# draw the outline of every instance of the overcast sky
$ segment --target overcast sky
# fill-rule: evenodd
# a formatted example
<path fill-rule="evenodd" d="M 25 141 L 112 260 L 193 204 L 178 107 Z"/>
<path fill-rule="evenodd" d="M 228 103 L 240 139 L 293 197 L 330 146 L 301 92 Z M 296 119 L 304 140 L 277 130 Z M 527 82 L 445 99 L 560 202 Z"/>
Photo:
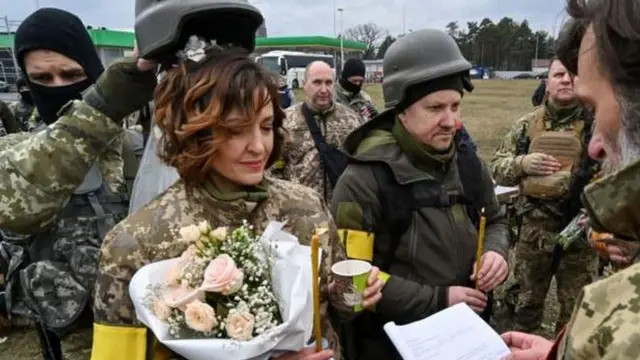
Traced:
<path fill-rule="evenodd" d="M 345 29 L 362 23 L 373 22 L 386 29 L 394 36 L 403 31 L 403 23 L 406 30 L 425 28 L 443 28 L 448 22 L 457 20 L 463 26 L 468 21 L 479 21 L 486 16 L 495 21 L 507 15 L 518 21 L 527 19 L 534 30 L 543 29 L 550 32 L 557 31 L 564 17 L 563 0 L 336 0 L 337 8 L 343 8 L 343 24 Z M 334 35 L 334 0 L 249 0 L 262 11 L 266 19 L 268 36 Z M 79 15 L 86 25 L 99 26 L 116 29 L 133 29 L 135 0 L 0 0 L 0 16 L 7 16 L 11 20 L 22 20 L 36 9 L 37 3 L 41 7 L 56 7 L 66 9 Z M 338 14 L 335 26 L 340 31 L 341 22 Z M 403 12 L 403 1 L 407 4 Z"/>

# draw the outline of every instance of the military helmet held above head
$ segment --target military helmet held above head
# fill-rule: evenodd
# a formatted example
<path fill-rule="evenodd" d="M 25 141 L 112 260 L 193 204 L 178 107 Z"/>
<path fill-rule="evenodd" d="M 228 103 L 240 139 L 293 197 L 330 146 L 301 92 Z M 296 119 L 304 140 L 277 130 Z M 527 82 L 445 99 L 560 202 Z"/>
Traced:
<path fill-rule="evenodd" d="M 458 73 L 468 72 L 472 66 L 464 57 L 454 39 L 443 31 L 432 29 L 425 29 L 403 35 L 389 47 L 383 59 L 383 71 L 384 75 L 383 86 L 383 94 L 386 108 L 391 108 L 401 104 L 405 96 L 406 91 L 409 86 Z M 465 89 L 471 91 L 473 87 L 469 79 L 465 78 Z"/>
<path fill-rule="evenodd" d="M 197 35 L 211 40 L 215 39 L 218 44 L 232 44 L 243 47 L 249 51 L 254 51 L 256 33 L 265 20 L 259 10 L 246 0 L 136 0 L 135 15 L 135 29 L 137 44 L 141 57 L 161 61 L 173 57 L 176 52 L 182 49 L 191 35 Z"/>

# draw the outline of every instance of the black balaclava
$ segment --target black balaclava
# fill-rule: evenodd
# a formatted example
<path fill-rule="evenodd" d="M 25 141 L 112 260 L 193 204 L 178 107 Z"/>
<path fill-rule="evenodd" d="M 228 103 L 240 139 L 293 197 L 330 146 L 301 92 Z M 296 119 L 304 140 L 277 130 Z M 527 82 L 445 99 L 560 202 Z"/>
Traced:
<path fill-rule="evenodd" d="M 21 99 L 21 101 L 27 104 L 32 106 L 34 105 L 30 90 L 27 83 L 23 77 L 21 77 L 17 80 L 16 84 L 17 90 L 20 95 Z"/>
<path fill-rule="evenodd" d="M 362 85 L 357 85 L 348 80 L 350 77 L 357 76 L 365 77 L 365 65 L 362 60 L 356 59 L 348 59 L 345 63 L 339 81 L 339 83 L 343 89 L 350 93 L 357 94 L 361 91 Z"/>
<path fill-rule="evenodd" d="M 95 82 L 104 69 L 91 38 L 84 25 L 78 17 L 66 11 L 52 8 L 43 8 L 33 13 L 22 22 L 15 34 L 15 50 L 16 58 L 31 91 L 31 95 L 41 117 L 45 123 L 50 124 L 58 119 L 57 113 L 65 104 L 74 99 L 80 99 L 82 92 Z M 57 87 L 50 87 L 37 84 L 31 81 L 26 74 L 24 60 L 26 54 L 32 50 L 48 50 L 56 52 L 74 60 L 83 67 L 88 78 L 80 82 L 65 86 Z"/>

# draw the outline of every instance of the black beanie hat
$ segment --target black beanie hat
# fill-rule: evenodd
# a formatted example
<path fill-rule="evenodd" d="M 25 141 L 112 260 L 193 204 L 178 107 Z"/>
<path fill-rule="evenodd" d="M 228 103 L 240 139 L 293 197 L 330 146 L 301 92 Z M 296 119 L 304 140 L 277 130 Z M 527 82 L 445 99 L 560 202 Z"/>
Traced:
<path fill-rule="evenodd" d="M 462 96 L 466 88 L 470 92 L 472 89 L 470 81 L 465 77 L 468 77 L 465 72 L 451 75 L 434 79 L 424 82 L 412 85 L 407 88 L 403 101 L 396 108 L 399 112 L 403 111 L 427 95 L 443 90 L 453 90 L 459 92 Z"/>
<path fill-rule="evenodd" d="M 342 79 L 346 80 L 350 77 L 355 76 L 360 76 L 365 77 L 365 65 L 363 61 L 358 59 L 352 59 L 347 60 L 344 65 L 341 75 Z"/>
<path fill-rule="evenodd" d="M 57 119 L 57 113 L 61 107 L 71 100 L 80 98 L 83 91 L 96 81 L 104 69 L 91 38 L 83 23 L 76 15 L 60 9 L 50 8 L 42 8 L 33 13 L 23 21 L 16 31 L 14 47 L 16 59 L 25 79 L 29 86 L 35 103 L 42 118 L 48 124 Z M 75 84 L 59 87 L 48 87 L 32 82 L 26 73 L 24 61 L 26 53 L 33 50 L 48 50 L 56 52 L 73 60 L 83 67 L 87 79 Z"/>

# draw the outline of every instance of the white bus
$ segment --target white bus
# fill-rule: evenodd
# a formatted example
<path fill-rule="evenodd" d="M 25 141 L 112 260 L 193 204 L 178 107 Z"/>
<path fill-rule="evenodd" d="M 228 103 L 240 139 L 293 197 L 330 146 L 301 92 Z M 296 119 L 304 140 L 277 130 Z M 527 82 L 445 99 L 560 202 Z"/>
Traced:
<path fill-rule="evenodd" d="M 317 54 L 289 51 L 272 51 L 256 57 L 257 62 L 270 71 L 285 77 L 287 84 L 290 88 L 298 88 L 302 86 L 304 82 L 304 74 L 306 66 L 313 61 L 323 61 L 330 65 L 335 72 L 334 59 L 332 55 Z"/>

